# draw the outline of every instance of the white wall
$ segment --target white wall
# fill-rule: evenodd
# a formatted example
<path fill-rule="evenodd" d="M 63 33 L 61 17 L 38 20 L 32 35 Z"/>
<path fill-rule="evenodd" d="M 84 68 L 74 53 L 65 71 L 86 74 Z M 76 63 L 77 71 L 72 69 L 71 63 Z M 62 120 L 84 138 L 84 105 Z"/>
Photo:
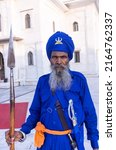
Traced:
<path fill-rule="evenodd" d="M 2 3 L 0 13 L 2 14 L 4 23 L 2 32 L 0 34 L 0 39 L 3 35 L 9 37 L 9 28 L 12 21 L 13 27 L 13 35 L 19 37 L 23 39 L 14 43 L 14 47 L 16 59 L 16 66 L 14 70 L 15 72 L 15 81 L 21 81 L 21 84 L 24 84 L 37 81 L 38 77 L 50 71 L 49 65 L 49 61 L 46 55 L 46 43 L 48 39 L 53 33 L 53 20 L 55 23 L 55 30 L 58 31 L 58 30 L 63 31 L 69 34 L 73 38 L 75 45 L 75 50 L 80 50 L 80 54 L 81 62 L 79 63 L 74 63 L 74 58 L 70 63 L 71 69 L 83 72 L 84 73 L 93 75 L 98 74 L 98 62 L 97 58 L 99 48 L 98 45 L 98 13 L 94 4 L 93 3 L 85 7 L 71 9 L 67 12 L 65 12 L 58 7 L 50 0 L 15 0 L 7 1 L 1 1 Z M 5 63 L 5 74 L 7 78 L 9 74 L 7 66 L 7 60 L 8 42 L 1 45 L 3 46 L 2 52 L 4 57 Z M 25 15 L 28 13 L 31 17 L 31 29 L 25 29 Z M 30 50 L 33 54 L 34 58 L 34 66 L 28 66 L 27 55 Z M 72 25 L 75 20 L 79 23 L 79 32 L 73 32 L 73 27 Z M 12 15 L 12 20 L 11 19 L 11 13 Z M 3 11 L 3 7 L 5 8 Z"/>

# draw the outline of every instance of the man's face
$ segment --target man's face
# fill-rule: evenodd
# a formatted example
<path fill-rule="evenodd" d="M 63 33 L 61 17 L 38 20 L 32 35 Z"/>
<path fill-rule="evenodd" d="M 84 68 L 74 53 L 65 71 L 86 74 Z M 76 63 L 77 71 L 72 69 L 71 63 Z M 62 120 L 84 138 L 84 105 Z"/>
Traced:
<path fill-rule="evenodd" d="M 52 72 L 51 72 L 49 80 L 50 87 L 52 91 L 54 91 L 58 88 L 63 88 L 61 89 L 66 90 L 70 89 L 71 84 L 72 80 L 71 76 L 69 72 L 69 61 L 68 54 L 64 52 L 61 52 L 53 51 L 51 55 L 51 60 L 50 58 Z"/>
<path fill-rule="evenodd" d="M 64 52 L 61 52 L 53 51 L 51 55 L 51 59 L 50 60 L 52 66 L 54 66 L 54 70 L 55 68 L 57 73 L 62 71 L 67 65 L 69 61 L 68 56 L 68 54 Z"/>

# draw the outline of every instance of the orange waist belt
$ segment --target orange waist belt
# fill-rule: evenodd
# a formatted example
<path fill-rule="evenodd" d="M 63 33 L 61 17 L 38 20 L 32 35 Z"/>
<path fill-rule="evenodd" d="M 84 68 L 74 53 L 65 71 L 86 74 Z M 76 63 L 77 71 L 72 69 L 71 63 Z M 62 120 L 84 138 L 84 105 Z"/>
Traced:
<path fill-rule="evenodd" d="M 45 127 L 41 122 L 38 122 L 36 127 L 35 128 L 36 132 L 35 133 L 35 137 L 34 142 L 36 143 L 34 143 L 36 147 L 40 148 L 44 143 L 45 137 L 44 136 L 44 132 L 49 134 L 58 135 L 65 135 L 71 133 L 71 130 L 60 131 L 50 130 L 46 128 Z"/>

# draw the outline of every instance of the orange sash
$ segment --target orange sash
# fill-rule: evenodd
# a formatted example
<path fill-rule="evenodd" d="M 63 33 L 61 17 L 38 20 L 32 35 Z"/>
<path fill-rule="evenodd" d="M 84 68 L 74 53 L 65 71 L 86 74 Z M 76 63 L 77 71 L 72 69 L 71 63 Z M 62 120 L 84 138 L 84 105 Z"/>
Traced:
<path fill-rule="evenodd" d="M 49 133 L 47 134 L 60 135 L 65 135 L 71 133 L 71 130 L 59 131 L 52 130 L 46 129 L 44 125 L 40 122 L 38 122 L 36 128 L 35 127 L 36 132 L 35 133 L 35 139 L 34 140 L 35 144 L 34 142 L 35 146 L 40 148 L 44 143 L 45 137 L 44 136 L 44 132 Z"/>

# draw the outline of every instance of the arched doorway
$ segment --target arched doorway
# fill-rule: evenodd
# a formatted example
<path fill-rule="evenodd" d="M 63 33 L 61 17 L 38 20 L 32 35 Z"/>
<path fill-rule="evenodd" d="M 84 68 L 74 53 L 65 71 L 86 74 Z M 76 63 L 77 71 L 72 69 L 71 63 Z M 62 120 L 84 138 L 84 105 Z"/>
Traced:
<path fill-rule="evenodd" d="M 0 80 L 4 80 L 5 79 L 4 66 L 4 61 L 2 53 L 0 51 Z"/>

